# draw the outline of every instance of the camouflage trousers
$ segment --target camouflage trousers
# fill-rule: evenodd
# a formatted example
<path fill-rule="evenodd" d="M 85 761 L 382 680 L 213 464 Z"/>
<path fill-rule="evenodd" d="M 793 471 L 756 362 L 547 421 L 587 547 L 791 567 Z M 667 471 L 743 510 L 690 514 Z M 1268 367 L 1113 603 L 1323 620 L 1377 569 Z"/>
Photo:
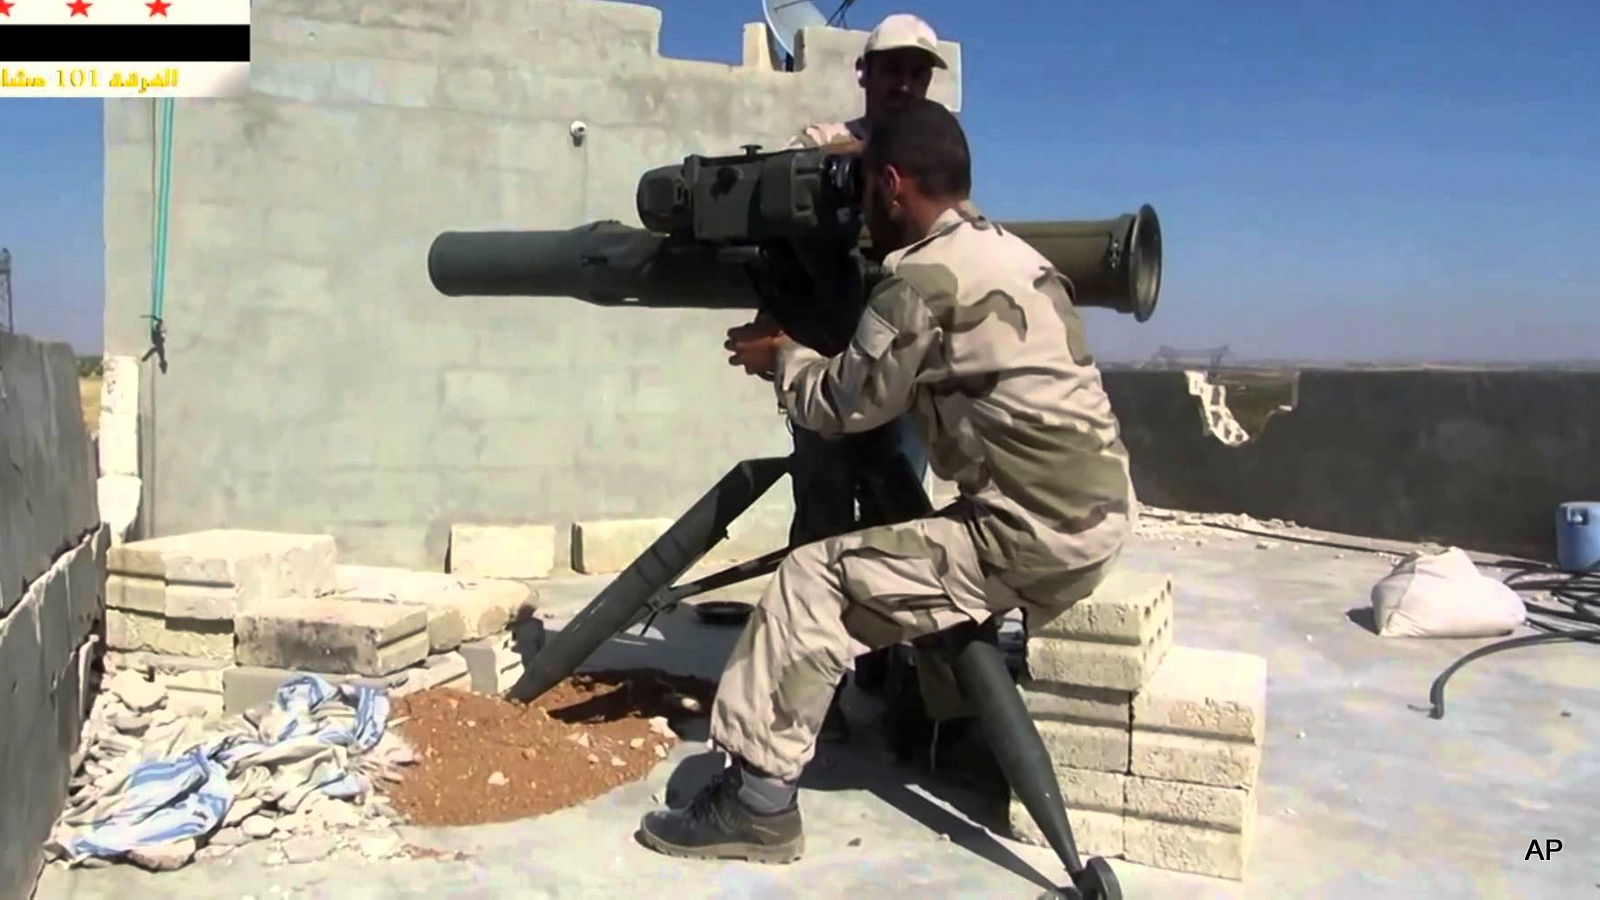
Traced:
<path fill-rule="evenodd" d="M 716 745 L 774 777 L 795 781 L 814 754 L 816 739 L 836 687 L 860 654 L 937 632 L 969 620 L 981 622 L 1021 605 L 1015 594 L 984 576 L 968 524 L 959 515 L 943 513 L 926 518 L 853 532 L 797 547 L 780 565 L 745 628 L 723 672 L 711 715 L 710 737 Z M 960 693 L 947 663 L 919 659 L 918 671 L 932 718 L 947 718 L 960 712 Z"/>

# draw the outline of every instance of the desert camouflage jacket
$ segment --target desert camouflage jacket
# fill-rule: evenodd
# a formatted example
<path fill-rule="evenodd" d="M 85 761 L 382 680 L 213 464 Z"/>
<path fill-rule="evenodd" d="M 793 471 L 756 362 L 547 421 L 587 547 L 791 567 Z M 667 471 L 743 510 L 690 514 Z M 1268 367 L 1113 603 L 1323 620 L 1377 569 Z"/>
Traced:
<path fill-rule="evenodd" d="M 950 209 L 937 221 L 929 236 L 886 257 L 887 278 L 876 287 L 848 350 L 830 359 L 795 343 L 784 343 L 773 376 L 779 404 L 797 425 L 828 435 L 864 431 L 886 423 L 909 408 L 939 477 L 955 483 L 971 506 L 975 542 L 987 569 L 1029 604 L 1052 605 L 1065 585 L 1081 580 L 1082 569 L 1106 562 L 1118 553 L 1132 524 L 1134 501 L 1126 449 L 1066 282 L 1032 246 L 987 220 Z"/>

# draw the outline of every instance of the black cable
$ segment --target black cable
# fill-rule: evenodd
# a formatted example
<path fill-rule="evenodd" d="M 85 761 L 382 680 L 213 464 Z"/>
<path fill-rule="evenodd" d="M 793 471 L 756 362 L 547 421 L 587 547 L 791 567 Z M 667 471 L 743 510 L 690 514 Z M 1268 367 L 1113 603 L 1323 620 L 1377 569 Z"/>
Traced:
<path fill-rule="evenodd" d="M 1505 650 L 1564 641 L 1600 644 L 1600 615 L 1595 609 L 1600 606 L 1600 561 L 1582 570 L 1572 571 L 1537 563 L 1505 560 L 1485 565 L 1514 570 L 1502 582 L 1519 593 L 1548 592 L 1552 600 L 1566 603 L 1570 608 L 1535 603 L 1524 598 L 1523 603 L 1528 615 L 1528 625 L 1546 633 L 1506 639 L 1465 654 L 1436 678 L 1430 689 L 1430 719 L 1441 719 L 1444 713 L 1444 689 L 1449 677 L 1472 660 Z"/>

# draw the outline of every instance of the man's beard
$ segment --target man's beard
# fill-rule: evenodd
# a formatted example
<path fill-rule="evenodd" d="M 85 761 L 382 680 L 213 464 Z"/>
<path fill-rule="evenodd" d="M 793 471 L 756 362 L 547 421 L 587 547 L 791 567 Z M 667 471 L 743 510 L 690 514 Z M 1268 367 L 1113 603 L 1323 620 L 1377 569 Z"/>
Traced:
<path fill-rule="evenodd" d="M 863 212 L 875 252 L 880 255 L 894 252 L 907 244 L 908 224 L 903 217 L 895 215 L 889 204 L 881 200 L 874 194 L 867 198 Z"/>

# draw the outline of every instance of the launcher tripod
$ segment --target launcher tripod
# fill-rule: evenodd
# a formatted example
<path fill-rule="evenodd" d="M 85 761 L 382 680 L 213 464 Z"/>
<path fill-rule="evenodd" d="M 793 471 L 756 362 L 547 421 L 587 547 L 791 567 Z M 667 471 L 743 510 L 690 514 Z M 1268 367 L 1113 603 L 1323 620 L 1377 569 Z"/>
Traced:
<path fill-rule="evenodd" d="M 646 630 L 655 616 L 671 611 L 688 598 L 774 572 L 790 549 L 782 548 L 682 585 L 674 583 L 727 535 L 728 527 L 785 474 L 792 472 L 795 456 L 751 459 L 739 462 L 538 651 L 524 656 L 524 673 L 506 694 L 512 700 L 529 703 L 577 670 L 604 642 L 643 621 Z M 951 663 L 961 690 L 973 701 L 983 733 L 1007 781 L 1061 861 L 1072 882 L 1051 893 L 1072 900 L 1121 900 L 1120 886 L 1109 864 L 1102 858 L 1080 859 L 1051 761 L 989 628 L 968 622 L 916 641 L 917 652 L 942 654 Z M 921 484 L 902 457 L 862 469 L 859 484 L 864 528 L 929 515 L 934 510 Z"/>

